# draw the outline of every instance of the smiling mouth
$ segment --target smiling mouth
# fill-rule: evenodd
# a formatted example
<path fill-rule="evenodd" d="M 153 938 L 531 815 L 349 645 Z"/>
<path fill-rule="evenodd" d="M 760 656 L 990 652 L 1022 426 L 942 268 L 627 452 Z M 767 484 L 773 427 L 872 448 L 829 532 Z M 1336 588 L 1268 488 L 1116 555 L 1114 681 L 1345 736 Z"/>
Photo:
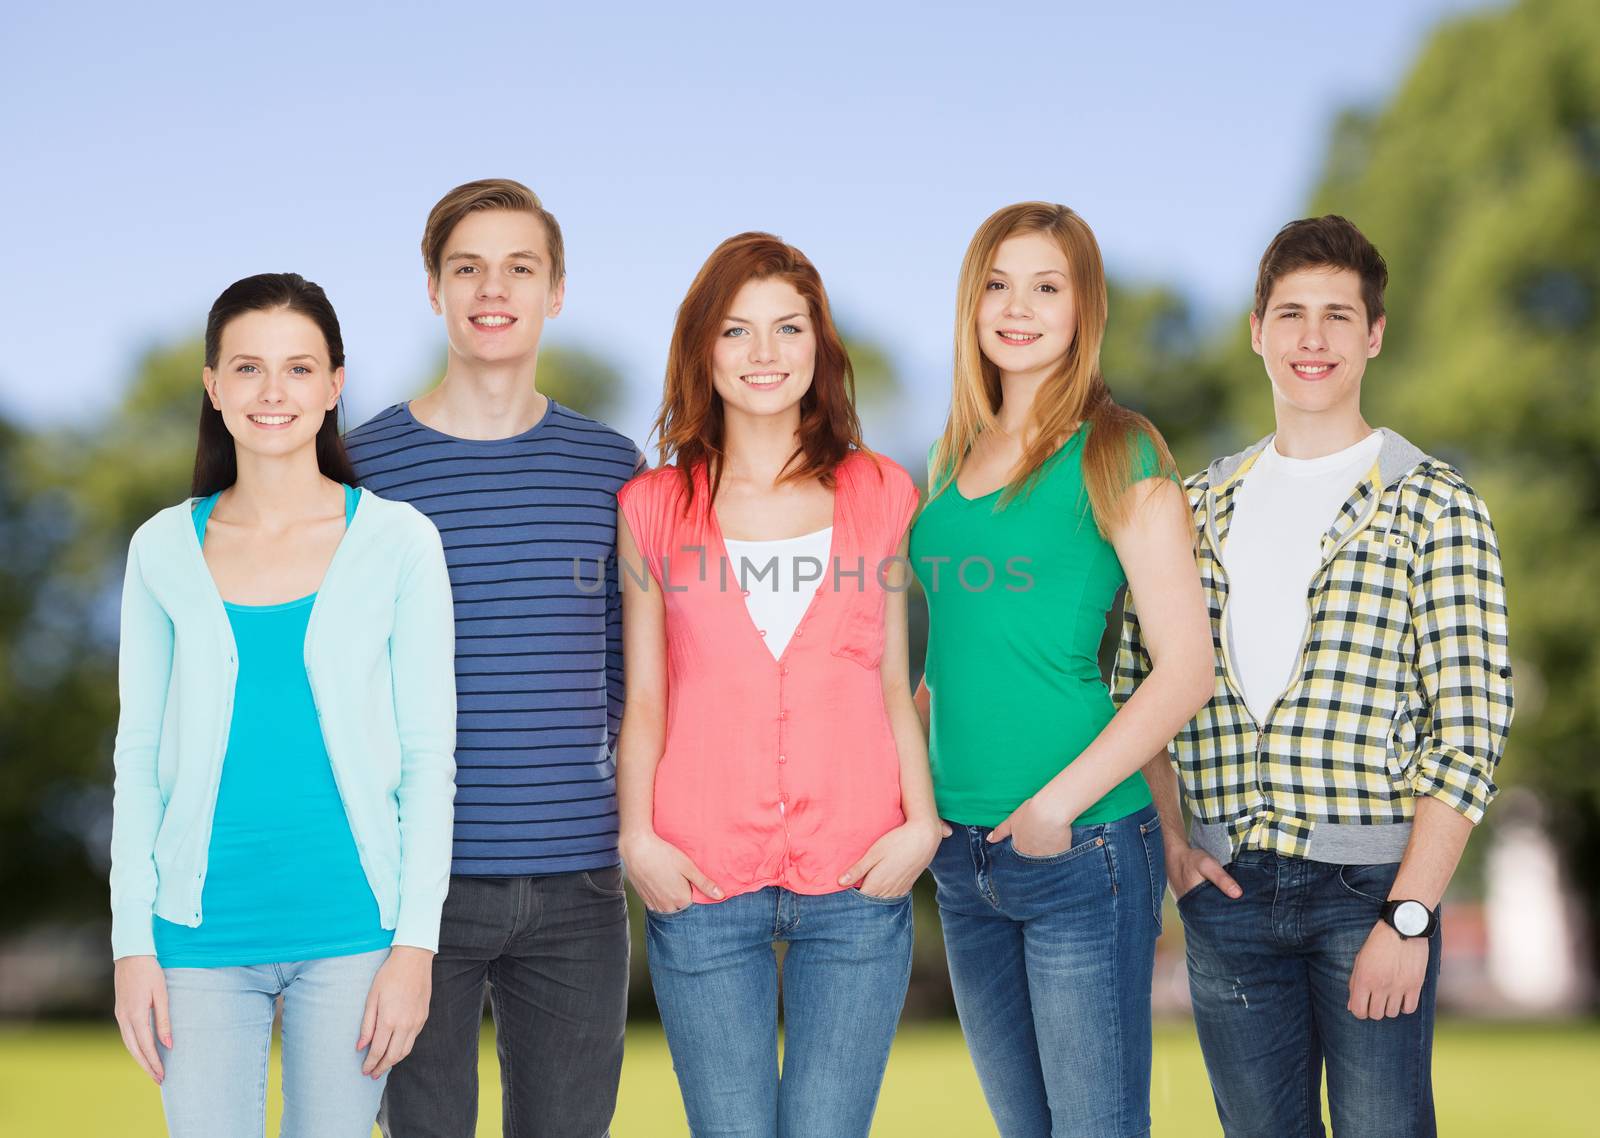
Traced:
<path fill-rule="evenodd" d="M 506 314 L 486 314 L 469 318 L 469 322 L 476 327 L 486 329 L 500 329 L 508 327 L 516 322 L 516 318 Z"/>
<path fill-rule="evenodd" d="M 788 377 L 788 373 L 752 373 L 739 377 L 747 385 L 762 390 L 770 390 L 782 384 Z"/>
<path fill-rule="evenodd" d="M 1004 342 L 1015 345 L 1027 345 L 1036 342 L 1043 334 L 1021 332 L 1009 330 L 999 330 L 996 334 Z"/>
<path fill-rule="evenodd" d="M 1290 365 L 1297 377 L 1303 380 L 1319 380 L 1324 378 L 1333 370 L 1334 364 L 1323 362 L 1303 362 Z"/>
<path fill-rule="evenodd" d="M 291 414 L 257 414 L 246 415 L 250 422 L 258 426 L 270 428 L 284 427 L 293 422 L 298 416 Z"/>

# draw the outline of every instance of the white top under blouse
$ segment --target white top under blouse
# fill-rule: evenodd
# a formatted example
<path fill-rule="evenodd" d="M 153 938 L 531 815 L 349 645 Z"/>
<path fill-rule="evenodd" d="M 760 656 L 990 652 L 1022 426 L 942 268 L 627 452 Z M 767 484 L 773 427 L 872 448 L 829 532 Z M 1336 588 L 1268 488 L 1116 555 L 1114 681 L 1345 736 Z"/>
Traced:
<path fill-rule="evenodd" d="M 747 611 L 774 658 L 780 657 L 830 570 L 827 563 L 831 552 L 832 526 L 812 533 L 784 539 L 753 541 L 724 539 L 729 561 L 728 578 L 743 590 Z"/>

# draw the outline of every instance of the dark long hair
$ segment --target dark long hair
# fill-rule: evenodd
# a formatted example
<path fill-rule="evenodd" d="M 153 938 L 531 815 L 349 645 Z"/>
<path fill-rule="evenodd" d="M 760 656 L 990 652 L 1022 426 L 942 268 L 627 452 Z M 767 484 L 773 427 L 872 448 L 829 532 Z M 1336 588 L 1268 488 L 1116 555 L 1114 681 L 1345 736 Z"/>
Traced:
<path fill-rule="evenodd" d="M 214 369 L 219 365 L 221 333 L 232 320 L 248 312 L 284 309 L 306 316 L 318 326 L 326 342 L 331 367 L 336 370 L 345 365 L 344 351 L 338 318 L 322 287 L 294 273 L 267 273 L 240 279 L 224 290 L 210 309 L 205 334 L 205 366 Z M 203 498 L 233 485 L 237 478 L 236 444 L 206 392 L 202 391 L 196 455 L 190 494 Z M 316 437 L 316 456 L 321 474 L 332 480 L 355 486 L 358 479 L 342 443 L 339 425 L 342 403 L 326 415 Z"/>

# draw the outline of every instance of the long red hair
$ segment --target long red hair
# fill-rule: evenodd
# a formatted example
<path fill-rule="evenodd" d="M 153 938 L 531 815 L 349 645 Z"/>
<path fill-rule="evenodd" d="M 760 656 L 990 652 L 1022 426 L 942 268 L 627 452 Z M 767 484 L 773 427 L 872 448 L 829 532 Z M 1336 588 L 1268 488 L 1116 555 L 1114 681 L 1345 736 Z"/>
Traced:
<path fill-rule="evenodd" d="M 689 497 L 693 495 L 693 471 L 704 463 L 714 500 L 725 460 L 723 404 L 715 390 L 712 371 L 713 347 L 739 290 L 751 280 L 780 279 L 792 285 L 807 302 L 817 341 L 813 382 L 801 399 L 797 446 L 779 481 L 815 479 L 832 489 L 835 469 L 853 451 L 865 451 L 854 403 L 854 377 L 846 349 L 834 323 L 819 272 L 802 252 L 769 233 L 745 232 L 723 241 L 703 264 L 678 309 L 668 357 L 663 402 L 655 424 L 661 464 L 677 463 Z"/>

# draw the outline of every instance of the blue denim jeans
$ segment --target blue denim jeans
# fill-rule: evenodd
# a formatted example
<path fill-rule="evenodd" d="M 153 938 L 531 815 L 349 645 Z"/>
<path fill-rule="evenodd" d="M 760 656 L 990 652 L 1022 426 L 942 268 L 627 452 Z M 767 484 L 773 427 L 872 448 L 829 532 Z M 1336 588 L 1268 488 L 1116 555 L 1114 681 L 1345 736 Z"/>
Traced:
<path fill-rule="evenodd" d="M 277 996 L 283 996 L 282 1043 L 284 1109 L 281 1138 L 370 1138 L 384 1083 L 361 1074 L 367 1052 L 355 1050 L 370 984 L 390 951 L 384 949 L 355 955 L 255 966 L 164 969 L 174 1047 L 157 1046 L 166 1073 L 160 1093 L 172 1138 L 260 1138 L 264 1134 L 269 1048 Z"/>
<path fill-rule="evenodd" d="M 649 973 L 694 1138 L 866 1138 L 909 982 L 913 938 L 911 898 L 877 899 L 853 889 L 813 897 L 771 886 L 713 904 L 695 904 L 672 914 L 646 913 Z M 781 1079 L 778 1064 L 779 970 L 775 945 L 787 942 L 782 971 L 785 1040 Z"/>
<path fill-rule="evenodd" d="M 1164 848 L 1156 810 L 1149 807 L 1114 822 L 1073 826 L 1069 849 L 1047 858 L 1018 854 L 1010 839 L 990 845 L 988 827 L 958 826 L 941 844 L 933 866 L 951 980 L 960 1020 L 990 1111 L 1003 1138 L 1138 1138 L 1150 1132 L 1151 988 L 1165 882 Z"/>
<path fill-rule="evenodd" d="M 1342 1138 L 1431 1138 L 1436 1133 L 1431 1086 L 1431 1055 L 1440 936 L 1432 938 L 1428 968 L 1417 1012 L 1389 1019 L 1357 1020 L 1347 1008 L 1354 960 L 1377 922 L 1398 865 L 1335 865 L 1247 850 L 1228 867 L 1245 894 L 1233 901 L 1207 882 L 1186 893 L 1177 903 L 1185 926 L 1189 977 L 1197 1028 L 1223 1129 L 1228 1138 L 1322 1138 L 1321 1073 L 1325 1063 L 1333 1131 Z"/>

